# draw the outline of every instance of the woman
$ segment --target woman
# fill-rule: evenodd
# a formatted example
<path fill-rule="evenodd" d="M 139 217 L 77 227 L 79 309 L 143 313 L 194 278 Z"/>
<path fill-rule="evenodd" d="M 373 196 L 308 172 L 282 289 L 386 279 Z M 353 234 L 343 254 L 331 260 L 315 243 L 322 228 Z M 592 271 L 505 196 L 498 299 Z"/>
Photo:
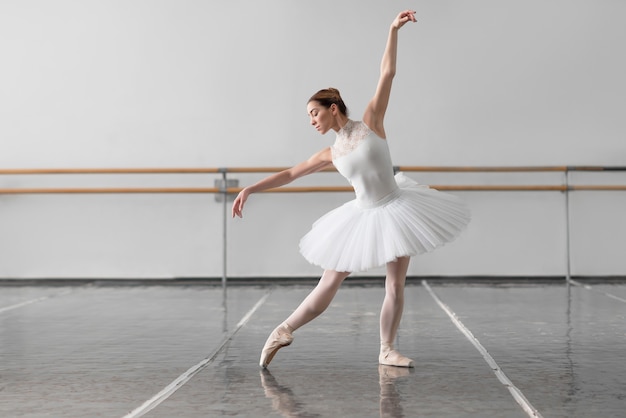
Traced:
<path fill-rule="evenodd" d="M 417 184 L 400 174 L 394 175 L 383 122 L 391 91 L 392 80 L 395 75 L 398 31 L 408 22 L 416 22 L 414 10 L 400 12 L 391 25 L 381 65 L 381 73 L 374 96 L 366 107 L 361 122 L 352 121 L 338 90 L 332 88 L 320 90 L 306 103 L 311 125 L 323 135 L 333 129 L 337 134 L 336 142 L 296 166 L 270 176 L 242 190 L 233 202 L 232 215 L 241 217 L 245 202 L 250 194 L 290 183 L 298 178 L 321 170 L 333 165 L 354 187 L 356 199 L 330 212 L 318 220 L 300 243 L 300 251 L 307 260 L 325 269 L 319 283 L 290 316 L 272 332 L 262 350 L 260 365 L 266 368 L 278 350 L 293 341 L 293 332 L 318 316 L 328 307 L 342 282 L 350 273 L 386 265 L 385 294 L 380 316 L 380 364 L 401 367 L 414 367 L 414 362 L 394 349 L 393 345 L 403 312 L 405 282 L 410 256 L 426 252 L 454 239 L 469 221 L 469 213 L 464 204 L 454 197 Z"/>

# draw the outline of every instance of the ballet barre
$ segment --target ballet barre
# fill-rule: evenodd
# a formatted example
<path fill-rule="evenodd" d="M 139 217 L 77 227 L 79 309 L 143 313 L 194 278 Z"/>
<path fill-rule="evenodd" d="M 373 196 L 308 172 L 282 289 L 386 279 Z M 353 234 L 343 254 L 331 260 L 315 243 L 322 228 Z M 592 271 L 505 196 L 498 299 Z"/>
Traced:
<path fill-rule="evenodd" d="M 167 188 L 163 187 L 145 188 L 105 188 L 0 188 L 0 195 L 23 195 L 46 194 L 210 194 L 225 193 L 230 195 L 239 193 L 243 188 L 239 187 L 231 187 L 224 189 L 219 188 L 185 187 Z M 560 192 L 573 191 L 626 191 L 626 185 L 572 185 L 568 186 L 562 185 L 429 185 L 430 188 L 442 191 L 465 191 L 470 192 L 489 191 L 493 192 L 500 191 L 556 191 Z M 312 186 L 308 187 L 285 187 L 269 189 L 260 193 L 317 193 L 352 192 L 354 188 L 347 186 Z"/>
<path fill-rule="evenodd" d="M 226 286 L 227 276 L 227 221 L 229 217 L 228 198 L 242 191 L 242 187 L 230 187 L 228 175 L 237 173 L 248 174 L 275 173 L 290 167 L 229 167 L 225 168 L 201 167 L 199 168 L 24 168 L 0 169 L 0 199 L 2 195 L 87 194 L 214 194 L 222 197 L 223 213 L 223 245 L 222 286 Z M 394 172 L 479 173 L 525 173 L 550 172 L 563 173 L 563 180 L 560 184 L 540 185 L 457 185 L 444 184 L 440 185 L 428 184 L 430 188 L 443 191 L 470 192 L 564 192 L 565 200 L 566 244 L 566 281 L 571 282 L 570 238 L 570 207 L 569 196 L 570 192 L 585 191 L 626 191 L 626 184 L 574 185 L 570 184 L 570 173 L 578 171 L 583 172 L 611 172 L 626 171 L 626 166 L 394 166 Z M 3 187 L 2 176 L 73 175 L 104 175 L 162 174 L 213 174 L 221 176 L 221 182 L 214 187 L 33 187 Z M 287 186 L 267 190 L 262 193 L 320 193 L 353 192 L 353 188 L 349 186 Z M 335 167 L 329 167 L 321 172 L 336 172 Z"/>
<path fill-rule="evenodd" d="M 273 167 L 200 167 L 170 168 L 156 167 L 134 168 L 22 168 L 0 169 L 0 175 L 27 175 L 50 174 L 185 174 L 228 173 L 265 173 L 278 172 L 291 167 L 285 166 L 277 166 Z M 394 166 L 394 171 L 417 172 L 556 172 L 579 171 L 626 171 L 626 166 L 407 166 Z M 321 171 L 328 172 L 335 172 L 334 166 Z"/>
<path fill-rule="evenodd" d="M 32 168 L 0 169 L 0 175 L 51 175 L 70 174 L 74 175 L 113 174 L 221 174 L 225 181 L 228 174 L 239 173 L 272 173 L 281 171 L 290 167 L 229 167 L 225 168 L 203 167 L 201 168 Z M 237 194 L 243 189 L 239 187 L 90 187 L 71 188 L 65 187 L 33 188 L 0 188 L 0 195 L 35 194 L 197 194 Z M 395 166 L 393 171 L 414 172 L 484 173 L 561 172 L 566 174 L 573 171 L 626 171 L 626 167 L 604 166 Z M 431 188 L 444 191 L 556 191 L 560 192 L 577 191 L 626 191 L 626 185 L 570 185 L 566 178 L 565 184 L 549 185 L 440 185 L 428 184 Z M 350 192 L 354 190 L 350 186 L 323 186 L 293 187 L 287 186 L 268 190 L 263 193 L 309 193 Z M 337 172 L 333 167 L 322 170 L 322 172 Z"/>

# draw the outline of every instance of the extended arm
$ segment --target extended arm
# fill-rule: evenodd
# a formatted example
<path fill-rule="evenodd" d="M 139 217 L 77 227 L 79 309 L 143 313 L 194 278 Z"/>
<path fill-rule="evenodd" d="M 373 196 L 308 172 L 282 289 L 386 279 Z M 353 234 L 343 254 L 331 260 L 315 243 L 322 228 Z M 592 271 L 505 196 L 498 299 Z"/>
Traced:
<path fill-rule="evenodd" d="M 243 189 L 238 195 L 235 200 L 232 207 L 232 217 L 238 216 L 242 217 L 243 208 L 248 196 L 252 193 L 260 192 L 268 189 L 282 186 L 292 182 L 298 178 L 321 170 L 332 164 L 332 160 L 330 148 L 326 148 L 310 157 L 308 160 L 300 163 L 293 167 L 271 175 L 256 183 Z"/>
<path fill-rule="evenodd" d="M 398 30 L 406 23 L 410 21 L 416 22 L 414 15 L 415 11 L 408 10 L 402 12 L 395 18 L 390 27 L 386 46 L 381 63 L 380 76 L 374 96 L 367 106 L 362 120 L 380 137 L 385 138 L 385 132 L 383 123 L 391 92 L 392 82 L 396 72 Z"/>

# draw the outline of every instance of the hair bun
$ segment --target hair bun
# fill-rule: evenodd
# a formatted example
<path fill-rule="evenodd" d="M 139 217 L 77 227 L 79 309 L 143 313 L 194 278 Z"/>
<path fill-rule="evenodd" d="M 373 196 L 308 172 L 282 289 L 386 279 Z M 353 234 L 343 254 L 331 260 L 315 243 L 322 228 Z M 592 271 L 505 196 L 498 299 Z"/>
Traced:
<path fill-rule="evenodd" d="M 346 106 L 341 97 L 339 90 L 333 87 L 328 87 L 330 88 L 320 90 L 312 96 L 309 100 L 309 102 L 313 101 L 317 101 L 322 105 L 327 108 L 334 104 L 338 106 L 340 112 L 346 116 L 348 116 L 348 110 Z"/>

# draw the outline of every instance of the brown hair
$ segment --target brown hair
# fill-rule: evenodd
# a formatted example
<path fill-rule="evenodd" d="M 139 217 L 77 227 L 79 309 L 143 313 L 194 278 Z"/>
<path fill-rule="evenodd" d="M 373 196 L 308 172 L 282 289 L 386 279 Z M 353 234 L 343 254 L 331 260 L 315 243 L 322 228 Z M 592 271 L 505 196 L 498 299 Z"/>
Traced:
<path fill-rule="evenodd" d="M 320 90 L 311 97 L 307 103 L 312 101 L 316 101 L 326 108 L 330 108 L 332 104 L 335 104 L 343 115 L 348 116 L 348 110 L 345 104 L 342 99 L 339 91 L 335 88 L 330 87 L 330 88 Z"/>

